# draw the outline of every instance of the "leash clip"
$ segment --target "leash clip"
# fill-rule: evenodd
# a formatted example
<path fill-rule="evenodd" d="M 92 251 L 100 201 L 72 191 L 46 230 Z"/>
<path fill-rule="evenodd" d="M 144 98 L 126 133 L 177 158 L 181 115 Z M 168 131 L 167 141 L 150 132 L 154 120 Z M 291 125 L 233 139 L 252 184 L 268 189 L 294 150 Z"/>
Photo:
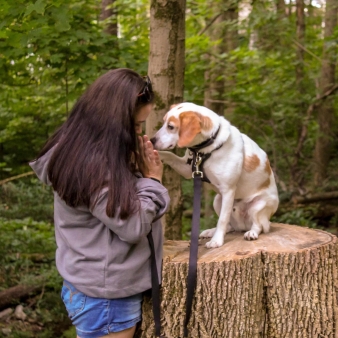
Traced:
<path fill-rule="evenodd" d="M 195 178 L 195 175 L 200 175 L 201 178 L 203 178 L 203 172 L 199 170 L 199 167 L 202 161 L 202 158 L 198 152 L 196 155 L 195 164 L 194 162 L 195 168 L 196 169 L 192 174 L 192 178 Z"/>

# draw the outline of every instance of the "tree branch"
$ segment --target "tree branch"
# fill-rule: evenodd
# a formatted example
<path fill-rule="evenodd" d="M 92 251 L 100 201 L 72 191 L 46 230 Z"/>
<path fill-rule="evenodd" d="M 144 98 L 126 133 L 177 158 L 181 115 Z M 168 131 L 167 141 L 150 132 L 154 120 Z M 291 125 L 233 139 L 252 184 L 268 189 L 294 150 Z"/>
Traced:
<path fill-rule="evenodd" d="M 319 61 L 322 62 L 322 60 L 317 56 L 301 44 L 297 41 L 297 40 L 293 39 L 292 40 L 298 47 L 302 49 L 309 54 L 315 58 Z"/>
<path fill-rule="evenodd" d="M 331 192 L 324 192 L 313 194 L 309 196 L 301 196 L 293 197 L 292 200 L 295 203 L 309 203 L 321 201 L 325 200 L 338 199 L 338 191 L 333 191 Z"/>
<path fill-rule="evenodd" d="M 317 98 L 315 100 L 308 108 L 306 114 L 305 120 L 304 121 L 296 149 L 294 155 L 295 155 L 293 165 L 293 169 L 297 166 L 300 155 L 300 153 L 304 144 L 307 134 L 308 126 L 311 116 L 314 110 L 317 106 L 320 101 L 333 94 L 338 88 L 338 84 L 337 84 L 333 86 L 323 94 Z"/>
<path fill-rule="evenodd" d="M 222 100 L 211 99 L 207 98 L 209 99 L 206 99 L 206 101 L 216 103 L 222 103 L 233 106 L 236 106 L 236 103 L 234 102 Z"/>
<path fill-rule="evenodd" d="M 218 14 L 213 18 L 212 19 L 198 34 L 198 36 L 199 36 L 205 33 L 210 27 L 217 19 L 217 18 L 223 14 L 222 12 Z"/>
<path fill-rule="evenodd" d="M 28 176 L 34 174 L 34 172 L 32 171 L 25 173 L 14 176 L 0 181 L 0 185 L 2 185 L 13 180 L 17 180 L 16 179 Z"/>
<path fill-rule="evenodd" d="M 0 309 L 4 308 L 10 305 L 14 302 L 17 302 L 20 298 L 25 297 L 32 293 L 34 293 L 40 290 L 41 290 L 45 283 L 45 277 L 41 276 L 37 276 L 29 285 L 23 284 L 22 284 L 15 286 L 9 288 L 0 292 Z"/>

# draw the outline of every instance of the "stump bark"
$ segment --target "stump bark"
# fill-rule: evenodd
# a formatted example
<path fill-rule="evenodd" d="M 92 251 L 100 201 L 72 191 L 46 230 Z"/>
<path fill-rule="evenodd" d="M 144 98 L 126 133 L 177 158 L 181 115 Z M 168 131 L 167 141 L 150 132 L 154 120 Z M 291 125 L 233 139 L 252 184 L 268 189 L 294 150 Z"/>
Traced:
<path fill-rule="evenodd" d="M 229 338 L 236 337 L 245 338 L 266 337 L 270 338 L 293 337 L 310 337 L 338 337 L 338 246 L 336 236 L 323 231 L 285 224 L 272 224 L 270 233 L 260 235 L 258 240 L 249 242 L 244 240 L 243 233 L 231 233 L 226 235 L 225 244 L 220 248 L 207 250 L 204 246 L 206 240 L 201 240 L 199 248 L 197 287 L 189 327 L 191 338 Z M 164 247 L 161 310 L 162 331 L 167 338 L 176 338 L 183 337 L 183 324 L 185 316 L 186 282 L 188 268 L 189 248 L 189 241 L 166 241 Z M 150 298 L 143 301 L 143 320 L 135 337 L 154 337 L 154 324 Z"/>

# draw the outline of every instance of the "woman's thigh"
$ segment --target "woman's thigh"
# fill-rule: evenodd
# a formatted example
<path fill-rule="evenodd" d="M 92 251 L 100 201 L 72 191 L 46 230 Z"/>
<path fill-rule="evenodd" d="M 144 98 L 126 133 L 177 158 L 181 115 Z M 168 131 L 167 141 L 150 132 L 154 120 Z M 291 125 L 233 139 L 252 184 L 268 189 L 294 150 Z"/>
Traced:
<path fill-rule="evenodd" d="M 116 333 L 111 333 L 102 337 L 103 338 L 133 338 L 135 332 L 136 326 L 133 327 Z M 82 338 L 78 336 L 77 336 L 77 338 Z"/>
<path fill-rule="evenodd" d="M 62 290 L 62 298 L 66 307 L 69 317 L 76 329 L 77 336 L 81 338 L 96 338 L 105 337 L 128 338 L 133 336 L 135 330 L 135 326 L 141 319 L 141 307 L 142 295 L 140 294 L 134 296 L 118 299 L 105 299 L 89 297 L 79 291 L 69 282 L 65 281 Z"/>

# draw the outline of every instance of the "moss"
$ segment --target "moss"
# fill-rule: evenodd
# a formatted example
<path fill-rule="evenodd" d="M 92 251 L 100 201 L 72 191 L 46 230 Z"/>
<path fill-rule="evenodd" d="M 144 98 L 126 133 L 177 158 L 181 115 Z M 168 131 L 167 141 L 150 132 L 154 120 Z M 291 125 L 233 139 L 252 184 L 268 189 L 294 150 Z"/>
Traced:
<path fill-rule="evenodd" d="M 160 21 L 169 22 L 170 26 L 169 41 L 168 41 L 170 48 L 170 54 L 168 57 L 169 60 L 173 60 L 176 58 L 176 54 L 178 46 L 178 39 L 180 22 L 185 21 L 185 10 L 184 6 L 180 5 L 178 1 L 169 1 L 163 6 L 156 1 L 152 1 L 151 7 L 154 12 L 154 18 Z M 175 62 L 168 62 L 172 65 L 167 68 L 166 73 L 170 78 L 174 78 L 176 74 L 175 73 Z"/>
<path fill-rule="evenodd" d="M 156 110 L 166 109 L 166 105 L 163 101 L 161 97 L 158 92 L 155 91 L 155 100 Z"/>
<path fill-rule="evenodd" d="M 179 22 L 180 17 L 185 14 L 184 13 L 184 8 L 181 7 L 178 1 L 169 1 L 163 6 L 157 1 L 152 0 L 151 5 L 151 9 L 155 10 L 154 17 L 155 19 L 162 20 L 169 20 L 175 22 Z"/>

